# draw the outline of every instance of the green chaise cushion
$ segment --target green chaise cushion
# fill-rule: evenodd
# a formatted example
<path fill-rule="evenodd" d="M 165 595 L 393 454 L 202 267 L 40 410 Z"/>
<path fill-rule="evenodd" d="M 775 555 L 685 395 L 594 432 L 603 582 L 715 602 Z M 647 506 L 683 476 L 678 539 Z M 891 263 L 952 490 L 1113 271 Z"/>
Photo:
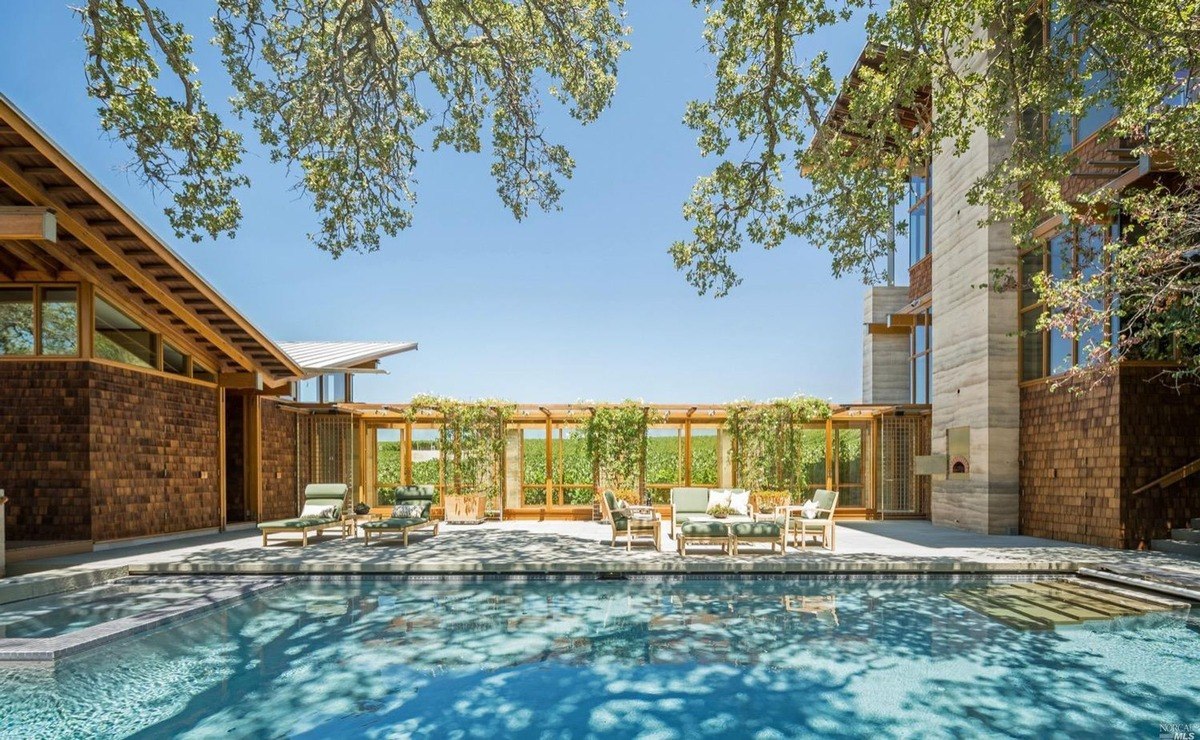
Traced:
<path fill-rule="evenodd" d="M 262 529 L 289 528 L 306 528 L 320 526 L 332 526 L 338 523 L 338 519 L 318 517 L 304 517 L 259 523 L 257 528 Z"/>
<path fill-rule="evenodd" d="M 359 525 L 362 528 L 374 530 L 377 529 L 402 529 L 426 523 L 430 520 L 423 518 L 388 518 L 388 519 L 366 522 Z"/>
<path fill-rule="evenodd" d="M 731 525 L 730 530 L 735 537 L 740 538 L 775 538 L 780 536 L 781 529 L 780 525 L 773 522 L 764 521 L 760 522 L 750 522 L 738 522 Z"/>
<path fill-rule="evenodd" d="M 679 527 L 679 532 L 686 537 L 707 537 L 718 538 L 728 536 L 729 529 L 727 525 L 718 521 L 701 521 L 686 523 Z"/>

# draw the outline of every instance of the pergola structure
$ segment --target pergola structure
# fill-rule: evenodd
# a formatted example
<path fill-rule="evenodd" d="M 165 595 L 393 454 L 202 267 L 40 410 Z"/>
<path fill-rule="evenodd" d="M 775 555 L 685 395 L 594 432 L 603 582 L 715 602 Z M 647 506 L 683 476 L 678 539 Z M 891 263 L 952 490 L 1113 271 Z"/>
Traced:
<path fill-rule="evenodd" d="M 929 478 L 917 475 L 912 459 L 929 453 L 929 417 L 926 405 L 835 405 L 830 418 L 800 425 L 808 489 L 827 488 L 841 492 L 840 515 L 848 518 L 927 517 Z M 432 484 L 442 493 L 448 488 L 438 443 L 442 419 L 437 413 L 403 404 L 290 404 L 286 407 L 298 414 L 297 483 L 338 480 L 350 484 L 359 500 L 379 504 L 380 492 L 397 485 Z M 527 519 L 592 519 L 597 481 L 583 454 L 581 431 L 595 404 L 519 404 L 505 424 L 499 491 L 487 504 L 494 517 Z M 653 421 L 646 434 L 654 452 L 654 462 L 643 467 L 639 482 L 642 492 L 656 505 L 669 505 L 669 489 L 676 486 L 739 487 L 738 473 L 730 458 L 735 441 L 726 428 L 728 406 L 712 404 L 645 404 L 644 409 Z"/>

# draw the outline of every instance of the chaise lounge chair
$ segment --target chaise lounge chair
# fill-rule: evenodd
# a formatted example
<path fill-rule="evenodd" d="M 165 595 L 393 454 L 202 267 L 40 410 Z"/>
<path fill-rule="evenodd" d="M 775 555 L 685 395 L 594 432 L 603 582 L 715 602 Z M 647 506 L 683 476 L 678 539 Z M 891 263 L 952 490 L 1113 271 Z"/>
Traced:
<path fill-rule="evenodd" d="M 440 526 L 440 520 L 430 520 L 430 513 L 435 494 L 433 486 L 429 485 L 400 486 L 396 491 L 394 506 L 375 507 L 371 508 L 371 514 L 383 518 L 362 523 L 359 527 L 363 532 L 365 545 L 369 545 L 373 534 L 378 539 L 386 534 L 398 534 L 403 536 L 403 545 L 407 547 L 409 534 L 415 531 L 432 528 L 432 536 L 437 536 Z M 397 516 L 397 509 L 403 506 L 410 506 L 419 509 L 406 516 Z"/>
<path fill-rule="evenodd" d="M 262 534 L 262 546 L 268 546 L 268 536 L 283 533 L 300 533 L 302 546 L 308 545 L 308 533 L 315 531 L 319 537 L 325 529 L 342 529 L 343 538 L 346 534 L 342 522 L 342 512 L 346 510 L 348 503 L 349 489 L 346 484 L 336 483 L 330 484 L 307 484 L 304 494 L 304 503 L 299 516 L 294 518 L 260 523 L 258 527 Z"/>

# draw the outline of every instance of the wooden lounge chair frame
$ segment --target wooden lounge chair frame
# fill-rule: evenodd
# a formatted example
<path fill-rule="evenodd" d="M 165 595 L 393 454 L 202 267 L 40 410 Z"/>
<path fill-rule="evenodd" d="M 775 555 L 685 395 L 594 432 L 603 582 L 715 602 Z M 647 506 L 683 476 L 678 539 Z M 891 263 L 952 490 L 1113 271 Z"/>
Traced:
<path fill-rule="evenodd" d="M 839 496 L 838 492 L 819 488 L 814 494 L 813 500 L 818 502 L 816 518 L 810 519 L 803 515 L 802 506 L 794 506 L 778 507 L 775 511 L 783 516 L 784 537 L 791 536 L 793 545 L 805 549 L 809 534 L 820 534 L 822 546 L 834 552 L 836 545 L 836 527 L 834 516 Z"/>
<path fill-rule="evenodd" d="M 609 546 L 615 546 L 618 538 L 625 538 L 627 551 L 631 551 L 634 537 L 639 535 L 652 537 L 656 550 L 661 551 L 661 533 L 662 519 L 652 506 L 626 505 L 624 510 L 636 515 L 649 514 L 652 518 L 634 518 L 634 516 L 613 517 L 613 504 L 609 499 L 616 500 L 612 491 L 604 491 L 599 498 L 603 518 L 611 525 L 613 535 Z M 618 524 L 617 518 L 622 519 L 622 524 Z"/>
<path fill-rule="evenodd" d="M 432 537 L 439 533 L 441 521 L 427 519 L 410 525 L 383 528 L 375 527 L 359 527 L 363 534 L 365 546 L 370 544 L 372 534 L 374 534 L 377 540 L 390 535 L 402 535 L 403 545 L 407 546 L 410 533 L 432 527 Z M 383 506 L 381 507 L 371 507 L 370 514 L 374 521 L 385 521 L 391 518 L 393 506 Z"/>
<path fill-rule="evenodd" d="M 410 503 L 419 503 L 425 505 L 426 516 L 413 519 L 410 524 L 400 524 L 392 518 L 393 506 L 382 506 L 372 507 L 370 511 L 371 520 L 365 525 L 360 525 L 359 529 L 363 532 L 364 545 L 369 547 L 373 534 L 377 540 L 389 535 L 401 535 L 404 547 L 408 546 L 410 533 L 432 528 L 431 536 L 437 536 L 440 530 L 441 521 L 429 518 L 434 496 L 433 486 L 424 485 L 403 486 L 396 491 L 395 504 Z M 368 526 L 373 523 L 394 521 L 398 523 L 384 527 L 378 526 Z"/>
<path fill-rule="evenodd" d="M 262 536 L 262 546 L 267 547 L 269 536 L 288 533 L 301 535 L 301 547 L 307 546 L 309 533 L 314 532 L 320 537 L 326 529 L 341 529 L 343 539 L 346 535 L 346 530 L 343 524 L 343 513 L 348 509 L 350 494 L 348 485 L 339 483 L 328 483 L 324 484 L 310 484 L 305 488 L 304 503 L 315 502 L 326 503 L 333 502 L 339 507 L 333 518 L 313 519 L 311 524 L 303 524 L 304 517 L 295 517 L 273 523 L 260 524 L 259 528 Z M 336 502 L 340 494 L 340 505 Z M 279 526 L 270 526 L 275 523 Z"/>
<path fill-rule="evenodd" d="M 729 555 L 735 553 L 736 546 L 726 526 L 726 534 L 722 536 L 706 535 L 686 535 L 682 530 L 682 524 L 674 535 L 676 541 L 678 554 L 682 557 L 687 555 L 687 544 L 701 544 L 716 545 L 721 547 L 723 553 Z"/>

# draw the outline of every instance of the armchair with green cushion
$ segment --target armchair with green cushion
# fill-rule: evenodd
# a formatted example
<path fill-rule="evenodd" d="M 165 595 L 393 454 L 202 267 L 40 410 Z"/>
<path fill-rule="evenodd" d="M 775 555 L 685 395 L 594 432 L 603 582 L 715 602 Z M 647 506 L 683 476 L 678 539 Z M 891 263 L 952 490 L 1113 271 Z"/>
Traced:
<path fill-rule="evenodd" d="M 342 528 L 342 514 L 349 504 L 349 487 L 341 482 L 330 484 L 310 484 L 305 487 L 304 502 L 299 516 L 293 518 L 260 523 L 258 527 L 262 534 L 262 546 L 268 545 L 268 536 L 284 533 L 297 533 L 301 535 L 301 546 L 307 546 L 309 532 L 315 531 L 319 537 L 325 529 Z"/>
<path fill-rule="evenodd" d="M 599 498 L 603 517 L 612 525 L 612 538 L 611 545 L 615 546 L 617 538 L 622 537 L 626 540 L 627 550 L 631 550 L 633 540 L 636 536 L 652 538 L 656 549 L 661 550 L 661 518 L 652 506 L 631 505 L 619 500 L 611 490 L 605 490 Z"/>
<path fill-rule="evenodd" d="M 801 547 L 805 547 L 809 533 L 820 534 L 822 546 L 834 551 L 836 543 L 836 526 L 834 522 L 834 516 L 839 495 L 836 491 L 819 489 L 814 492 L 812 499 L 804 504 L 776 508 L 777 520 L 783 527 L 785 540 L 790 534 L 794 546 L 798 540 Z M 811 518 L 808 511 L 812 512 Z"/>
<path fill-rule="evenodd" d="M 411 485 L 394 488 L 394 505 L 385 507 L 372 507 L 371 514 L 381 518 L 361 524 L 359 528 L 364 532 L 364 545 L 369 545 L 373 533 L 378 538 L 386 534 L 398 534 L 403 536 L 403 544 L 407 546 L 410 532 L 432 527 L 432 536 L 436 536 L 440 528 L 440 521 L 430 519 L 430 513 L 436 493 L 433 485 Z M 414 506 L 415 510 L 403 516 L 397 516 L 397 507 Z"/>

